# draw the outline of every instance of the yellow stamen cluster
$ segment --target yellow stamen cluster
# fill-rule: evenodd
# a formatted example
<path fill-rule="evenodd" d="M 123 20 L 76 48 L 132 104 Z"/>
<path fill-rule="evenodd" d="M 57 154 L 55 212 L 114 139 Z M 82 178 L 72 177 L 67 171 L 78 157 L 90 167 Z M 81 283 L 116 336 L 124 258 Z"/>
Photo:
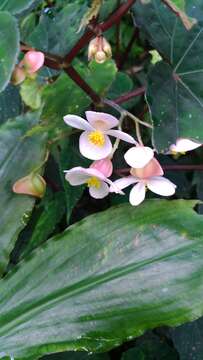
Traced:
<path fill-rule="evenodd" d="M 104 134 L 100 131 L 97 130 L 90 132 L 88 136 L 89 141 L 95 145 L 101 147 L 105 144 L 105 139 Z"/>
<path fill-rule="evenodd" d="M 90 187 L 95 187 L 95 188 L 99 189 L 101 185 L 101 181 L 96 177 L 90 177 L 87 181 L 87 186 Z"/>

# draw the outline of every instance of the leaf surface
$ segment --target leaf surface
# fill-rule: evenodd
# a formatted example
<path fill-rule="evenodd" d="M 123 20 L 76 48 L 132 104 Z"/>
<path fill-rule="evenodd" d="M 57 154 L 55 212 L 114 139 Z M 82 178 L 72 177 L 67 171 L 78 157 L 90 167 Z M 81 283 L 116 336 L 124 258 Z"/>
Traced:
<path fill-rule="evenodd" d="M 0 345 L 1 351 L 18 359 L 28 358 L 37 359 L 43 354 L 60 351 L 71 350 L 106 351 L 133 337 L 141 335 L 145 330 L 164 325 L 174 326 L 202 316 L 203 310 L 203 302 L 202 298 L 203 284 L 203 226 L 202 217 L 193 211 L 194 202 L 184 201 L 167 201 L 154 200 L 146 202 L 137 209 L 126 204 L 89 217 L 73 226 L 49 241 L 18 266 L 6 277 L 0 281 Z"/>
<path fill-rule="evenodd" d="M 0 128 L 0 196 L 1 200 L 0 205 L 0 212 L 1 216 L 0 225 L 0 275 L 2 275 L 6 269 L 9 259 L 9 255 L 13 248 L 18 235 L 21 230 L 26 224 L 34 204 L 35 198 L 25 195 L 13 194 L 12 187 L 16 180 L 27 175 L 40 164 L 44 156 L 44 136 L 28 138 L 23 138 L 27 131 L 39 121 L 39 113 L 28 113 L 4 124 Z"/>
<path fill-rule="evenodd" d="M 5 89 L 9 81 L 16 62 L 19 50 L 19 39 L 20 41 L 18 26 L 17 28 L 17 23 L 15 19 L 12 15 L 5 11 L 0 11 L 0 91 Z"/>

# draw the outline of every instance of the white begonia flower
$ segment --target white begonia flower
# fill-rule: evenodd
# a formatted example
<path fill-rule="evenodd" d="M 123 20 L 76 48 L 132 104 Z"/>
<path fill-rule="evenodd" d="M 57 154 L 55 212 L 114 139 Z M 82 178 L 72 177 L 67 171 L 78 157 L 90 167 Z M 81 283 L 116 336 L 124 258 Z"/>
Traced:
<path fill-rule="evenodd" d="M 134 168 L 142 168 L 144 167 L 153 159 L 154 155 L 154 151 L 150 147 L 140 146 L 142 145 L 138 145 L 136 146 L 131 148 L 125 153 L 124 158 L 128 165 Z"/>
<path fill-rule="evenodd" d="M 64 116 L 64 120 L 67 124 L 71 126 L 85 131 L 80 135 L 79 146 L 81 154 L 85 157 L 92 160 L 98 160 L 103 159 L 109 156 L 112 150 L 112 144 L 108 136 L 112 136 L 133 144 L 137 144 L 133 137 L 122 131 L 111 129 L 119 125 L 119 121 L 113 116 L 109 114 L 101 112 L 87 111 L 86 116 L 87 120 L 75 115 L 68 115 Z"/>
<path fill-rule="evenodd" d="M 119 179 L 114 182 L 114 186 L 115 186 L 121 190 L 131 185 L 135 184 L 130 192 L 129 201 L 131 205 L 136 206 L 143 202 L 144 198 L 145 200 L 146 189 L 148 189 L 155 193 L 159 195 L 166 196 L 170 196 L 175 193 L 176 185 L 164 177 L 163 176 L 163 171 L 160 165 L 154 157 L 143 169 L 136 169 L 132 168 L 130 176 Z M 114 188 L 110 187 L 110 192 L 114 192 Z"/>
<path fill-rule="evenodd" d="M 89 192 L 92 197 L 96 199 L 101 199 L 105 197 L 109 194 L 110 190 L 109 185 L 110 185 L 113 191 L 113 192 L 123 194 L 123 193 L 120 189 L 116 187 L 113 182 L 103 175 L 101 172 L 94 168 L 93 168 L 74 167 L 76 168 L 69 169 L 71 170 L 63 171 L 66 173 L 65 177 L 68 182 L 73 186 L 81 185 L 82 184 L 86 184 L 89 188 Z"/>
<path fill-rule="evenodd" d="M 178 153 L 182 153 L 184 154 L 185 152 L 193 150 L 201 146 L 202 144 L 197 142 L 191 141 L 193 140 L 183 138 L 179 138 L 178 140 L 177 138 L 176 144 L 172 144 L 169 149 L 170 151 L 170 153 L 174 154 Z"/>

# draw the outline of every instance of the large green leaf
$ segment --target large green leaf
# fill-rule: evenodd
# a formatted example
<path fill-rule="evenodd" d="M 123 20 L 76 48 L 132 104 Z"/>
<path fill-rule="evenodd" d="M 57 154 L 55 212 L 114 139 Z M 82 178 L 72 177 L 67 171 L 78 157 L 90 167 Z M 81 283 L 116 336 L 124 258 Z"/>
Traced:
<path fill-rule="evenodd" d="M 7 120 L 7 119 L 12 118 L 17 116 L 21 113 L 22 109 L 22 103 L 18 88 L 17 87 L 10 84 L 6 87 L 6 88 L 0 95 L 0 124 Z"/>
<path fill-rule="evenodd" d="M 14 194 L 12 191 L 12 186 L 16 180 L 30 173 L 41 162 L 44 155 L 44 141 L 42 137 L 23 138 L 28 129 L 35 124 L 36 124 L 39 118 L 39 113 L 28 114 L 17 118 L 4 124 L 0 128 L 0 195 L 0 212 L 1 216 L 0 227 L 0 276 L 4 272 L 7 266 L 11 250 L 12 250 L 20 230 L 26 225 L 26 219 L 34 204 L 34 198 L 27 196 Z"/>
<path fill-rule="evenodd" d="M 159 0 L 152 0 L 151 4 L 145 5 L 138 4 L 134 6 L 134 14 L 137 22 L 145 32 L 150 42 L 160 53 L 165 60 L 156 64 L 149 75 L 148 84 L 147 99 L 149 104 L 154 125 L 154 140 L 156 148 L 161 151 L 167 150 L 170 144 L 175 142 L 177 137 L 189 137 L 203 142 L 203 124 L 202 120 L 203 114 L 203 53 L 201 44 L 203 40 L 203 29 L 200 24 L 195 26 L 189 31 L 186 30 L 179 19 Z M 201 13 L 203 19 L 203 12 L 199 9 Z"/>
<path fill-rule="evenodd" d="M 4 90 L 9 81 L 18 55 L 19 49 L 19 33 L 16 21 L 8 12 L 0 12 L 0 91 Z"/>
<path fill-rule="evenodd" d="M 13 14 L 17 14 L 25 10 L 30 7 L 30 6 L 36 2 L 36 0 L 1 0 L 0 9 L 1 10 L 5 10 L 10 12 Z"/>
<path fill-rule="evenodd" d="M 203 224 L 202 217 L 193 211 L 194 202 L 154 200 L 146 202 L 137 209 L 126 204 L 92 216 L 72 226 L 37 250 L 6 277 L 0 281 L 0 352 L 13 356 L 17 359 L 29 358 L 34 359 L 45 353 L 70 350 L 105 351 L 135 336 L 141 335 L 145 330 L 162 325 L 178 325 L 201 316 L 203 312 Z"/>
<path fill-rule="evenodd" d="M 41 15 L 39 24 L 34 30 L 32 34 L 26 40 L 29 44 L 43 51 L 47 51 L 51 53 L 63 56 L 74 46 L 77 41 L 81 36 L 81 32 L 78 32 L 81 20 L 88 7 L 87 1 L 82 1 L 82 4 L 80 0 L 75 0 L 74 3 L 69 3 L 58 12 L 54 13 L 51 17 L 49 13 L 45 12 Z"/>
<path fill-rule="evenodd" d="M 170 330 L 170 334 L 172 338 L 174 346 L 178 350 L 179 354 L 179 359 L 182 360 L 202 360 L 203 358 L 203 345 L 202 341 L 203 333 L 203 318 L 201 318 L 195 321 Z"/>
<path fill-rule="evenodd" d="M 152 333 L 148 332 L 148 333 L 140 338 L 136 340 L 136 346 L 131 348 L 127 351 L 122 354 L 121 360 L 177 360 L 179 359 L 178 354 L 173 347 L 168 344 L 164 339 L 161 339 L 156 335 Z"/>

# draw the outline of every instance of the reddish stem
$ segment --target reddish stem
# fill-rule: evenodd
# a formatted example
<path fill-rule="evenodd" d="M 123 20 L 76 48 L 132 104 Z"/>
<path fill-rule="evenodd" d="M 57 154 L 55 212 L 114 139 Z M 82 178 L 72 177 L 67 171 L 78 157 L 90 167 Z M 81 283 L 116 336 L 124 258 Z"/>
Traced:
<path fill-rule="evenodd" d="M 142 87 L 136 89 L 130 92 L 126 93 L 119 97 L 113 100 L 116 104 L 121 104 L 128 101 L 129 100 L 134 97 L 143 95 L 145 93 L 146 89 L 143 85 Z"/>
<path fill-rule="evenodd" d="M 162 168 L 167 171 L 203 171 L 203 165 L 201 164 L 199 165 L 162 165 Z M 130 172 L 130 168 L 123 168 L 115 170 L 115 173 L 119 175 L 128 174 Z"/>
<path fill-rule="evenodd" d="M 45 53 L 45 65 L 53 69 L 63 69 L 78 86 L 91 98 L 94 103 L 98 103 L 102 102 L 98 94 L 93 90 L 70 64 L 73 59 L 78 53 L 90 40 L 96 33 L 100 33 L 105 31 L 120 21 L 122 17 L 130 8 L 136 0 L 128 0 L 123 4 L 103 23 L 98 25 L 93 29 L 87 30 L 77 43 L 67 55 L 62 59 L 61 57 L 46 53 Z M 21 51 L 25 52 L 32 49 L 32 48 L 22 43 L 21 46 Z"/>
<path fill-rule="evenodd" d="M 87 84 L 79 74 L 72 66 L 67 66 L 69 67 L 65 67 L 64 70 L 75 83 L 91 98 L 94 103 L 100 103 L 101 101 L 101 100 L 98 94 L 96 94 L 94 90 Z"/>

